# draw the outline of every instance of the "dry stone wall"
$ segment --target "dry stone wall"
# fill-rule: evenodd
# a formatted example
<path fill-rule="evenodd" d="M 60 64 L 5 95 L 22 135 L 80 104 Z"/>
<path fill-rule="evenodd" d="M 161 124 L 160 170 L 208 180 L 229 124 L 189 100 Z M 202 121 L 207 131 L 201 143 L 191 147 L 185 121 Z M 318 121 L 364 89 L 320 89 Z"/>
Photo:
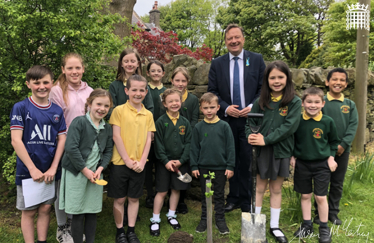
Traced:
<path fill-rule="evenodd" d="M 191 77 L 191 81 L 188 87 L 188 91 L 199 97 L 207 91 L 208 85 L 208 76 L 210 67 L 210 63 L 205 63 L 200 60 L 198 61 L 195 59 L 186 55 L 176 55 L 170 63 L 165 66 L 165 75 L 162 81 L 166 87 L 171 87 L 171 76 L 174 69 L 179 66 L 183 66 L 186 67 Z M 313 67 L 309 69 L 290 69 L 291 71 L 297 94 L 301 97 L 302 91 L 309 87 L 314 86 L 322 88 L 326 94 L 327 90 L 325 82 L 328 72 L 332 70 L 333 68 L 324 69 L 320 67 Z M 370 72 L 368 74 L 368 91 L 367 114 L 366 142 L 373 141 L 374 137 L 374 73 Z M 356 80 L 355 70 L 354 68 L 346 69 L 348 74 L 349 82 L 348 86 L 344 92 L 345 97 L 354 100 L 354 84 Z M 188 190 L 188 199 L 201 200 L 201 192 L 199 183 L 197 180 L 193 180 L 191 189 Z M 228 192 L 228 187 L 226 185 L 225 192 L 226 196 Z M 143 73 L 146 73 L 146 69 L 144 66 Z M 203 118 L 202 113 L 199 118 Z"/>
<path fill-rule="evenodd" d="M 199 97 L 207 91 L 208 85 L 208 76 L 210 67 L 210 63 L 205 63 L 201 60 L 197 60 L 187 55 L 176 55 L 170 63 L 165 65 L 165 75 L 162 81 L 167 88 L 171 85 L 170 81 L 173 70 L 178 66 L 182 66 L 186 67 L 191 77 L 191 81 L 188 87 L 188 91 Z M 332 70 L 333 68 L 324 69 L 320 67 L 313 67 L 308 69 L 303 68 L 299 69 L 290 68 L 297 93 L 300 97 L 303 91 L 303 90 L 311 86 L 315 86 L 320 88 L 327 92 L 325 82 L 328 72 Z M 366 142 L 373 141 L 374 139 L 374 73 L 370 71 L 368 73 L 368 91 L 367 114 Z M 354 101 L 354 84 L 356 80 L 356 75 L 354 67 L 346 69 L 348 74 L 349 82 L 348 86 L 344 92 L 344 96 Z M 146 73 L 146 68 L 144 65 L 143 69 L 143 73 Z"/>

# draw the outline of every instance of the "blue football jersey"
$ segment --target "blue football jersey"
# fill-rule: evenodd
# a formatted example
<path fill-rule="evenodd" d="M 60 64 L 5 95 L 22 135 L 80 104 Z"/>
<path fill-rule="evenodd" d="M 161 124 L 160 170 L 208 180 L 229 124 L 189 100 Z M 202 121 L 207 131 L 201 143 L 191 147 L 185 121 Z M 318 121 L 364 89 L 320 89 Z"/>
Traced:
<path fill-rule="evenodd" d="M 43 173 L 49 169 L 52 163 L 57 147 L 57 136 L 66 133 L 66 125 L 62 109 L 57 105 L 51 102 L 46 106 L 41 106 L 33 101 L 32 96 L 24 100 L 17 103 L 13 106 L 10 116 L 10 130 L 17 129 L 23 130 L 22 140 L 31 159 L 37 168 Z M 27 168 L 17 155 L 16 182 L 17 185 L 22 185 L 22 180 L 25 179 L 31 178 L 30 174 Z M 58 180 L 61 176 L 61 171 L 59 168 L 54 179 Z"/>

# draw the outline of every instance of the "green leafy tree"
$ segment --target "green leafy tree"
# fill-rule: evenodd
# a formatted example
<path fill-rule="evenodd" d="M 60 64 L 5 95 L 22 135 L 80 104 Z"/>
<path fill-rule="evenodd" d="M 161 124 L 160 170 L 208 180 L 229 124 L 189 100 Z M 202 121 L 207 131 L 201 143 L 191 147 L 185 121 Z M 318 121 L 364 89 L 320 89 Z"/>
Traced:
<path fill-rule="evenodd" d="M 177 33 L 179 40 L 183 45 L 193 49 L 203 44 L 205 37 L 210 33 L 211 16 L 213 12 L 212 4 L 212 0 L 174 0 L 169 6 L 165 7 L 160 7 L 161 14 L 160 27 L 165 31 L 172 31 Z"/>
<path fill-rule="evenodd" d="M 286 60 L 291 66 L 295 66 L 303 61 L 300 57 L 305 58 L 309 53 L 318 36 L 318 24 L 322 24 L 322 13 L 327 7 L 330 1 L 322 0 L 232 0 L 227 8 L 220 8 L 218 18 L 218 22 L 225 26 L 231 23 L 238 23 L 244 28 L 246 37 L 245 48 L 257 52 L 262 53 L 267 60 L 282 59 Z"/>
<path fill-rule="evenodd" d="M 63 55 L 73 51 L 81 54 L 86 62 L 86 70 L 84 78 L 91 86 L 107 88 L 115 75 L 113 68 L 101 64 L 108 58 L 119 53 L 127 39 L 122 40 L 113 34 L 113 24 L 125 21 L 117 14 L 106 14 L 102 7 L 108 5 L 110 1 L 104 0 L 9 0 L 0 2 L 0 98 L 1 108 L 0 125 L 1 129 L 0 134 L 0 167 L 12 152 L 10 143 L 9 116 L 12 106 L 17 102 L 25 98 L 30 93 L 25 84 L 25 73 L 31 66 L 39 64 L 49 64 L 56 76 L 61 73 L 60 63 Z"/>
<path fill-rule="evenodd" d="M 354 0 L 348 0 L 345 2 L 337 2 L 331 5 L 328 11 L 328 18 L 322 30 L 325 32 L 323 40 L 328 47 L 323 54 L 323 58 L 325 61 L 325 66 L 346 67 L 354 67 L 356 59 L 356 43 L 357 29 L 346 30 L 346 18 L 347 14 L 346 12 L 348 9 L 347 4 L 351 5 L 358 2 Z M 373 50 L 374 46 L 373 22 L 374 10 L 374 0 L 371 0 L 371 12 L 369 48 L 369 50 Z M 369 60 L 374 60 L 374 53 L 369 51 Z"/>

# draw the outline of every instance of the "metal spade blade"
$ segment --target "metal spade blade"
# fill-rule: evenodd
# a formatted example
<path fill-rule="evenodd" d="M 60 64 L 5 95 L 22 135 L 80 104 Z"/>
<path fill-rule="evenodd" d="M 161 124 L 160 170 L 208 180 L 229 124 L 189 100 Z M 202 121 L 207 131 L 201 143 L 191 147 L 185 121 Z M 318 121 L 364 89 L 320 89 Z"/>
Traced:
<path fill-rule="evenodd" d="M 192 177 L 187 173 L 184 174 L 184 175 L 173 165 L 174 172 L 175 171 L 178 175 L 177 179 L 178 178 L 181 181 L 185 183 L 190 183 L 192 181 Z"/>

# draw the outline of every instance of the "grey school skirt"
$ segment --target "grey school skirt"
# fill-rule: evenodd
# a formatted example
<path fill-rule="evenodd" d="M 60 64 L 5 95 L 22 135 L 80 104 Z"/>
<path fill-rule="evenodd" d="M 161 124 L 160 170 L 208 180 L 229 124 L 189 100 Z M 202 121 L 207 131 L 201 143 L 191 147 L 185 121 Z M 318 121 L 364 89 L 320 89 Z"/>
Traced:
<path fill-rule="evenodd" d="M 267 146 L 260 147 L 260 153 L 257 159 L 257 172 L 260 176 L 261 179 L 267 179 L 276 180 L 278 176 L 281 177 L 288 177 L 289 175 L 290 158 L 286 158 L 276 159 L 274 158 L 273 149 L 273 145 L 269 145 Z"/>

